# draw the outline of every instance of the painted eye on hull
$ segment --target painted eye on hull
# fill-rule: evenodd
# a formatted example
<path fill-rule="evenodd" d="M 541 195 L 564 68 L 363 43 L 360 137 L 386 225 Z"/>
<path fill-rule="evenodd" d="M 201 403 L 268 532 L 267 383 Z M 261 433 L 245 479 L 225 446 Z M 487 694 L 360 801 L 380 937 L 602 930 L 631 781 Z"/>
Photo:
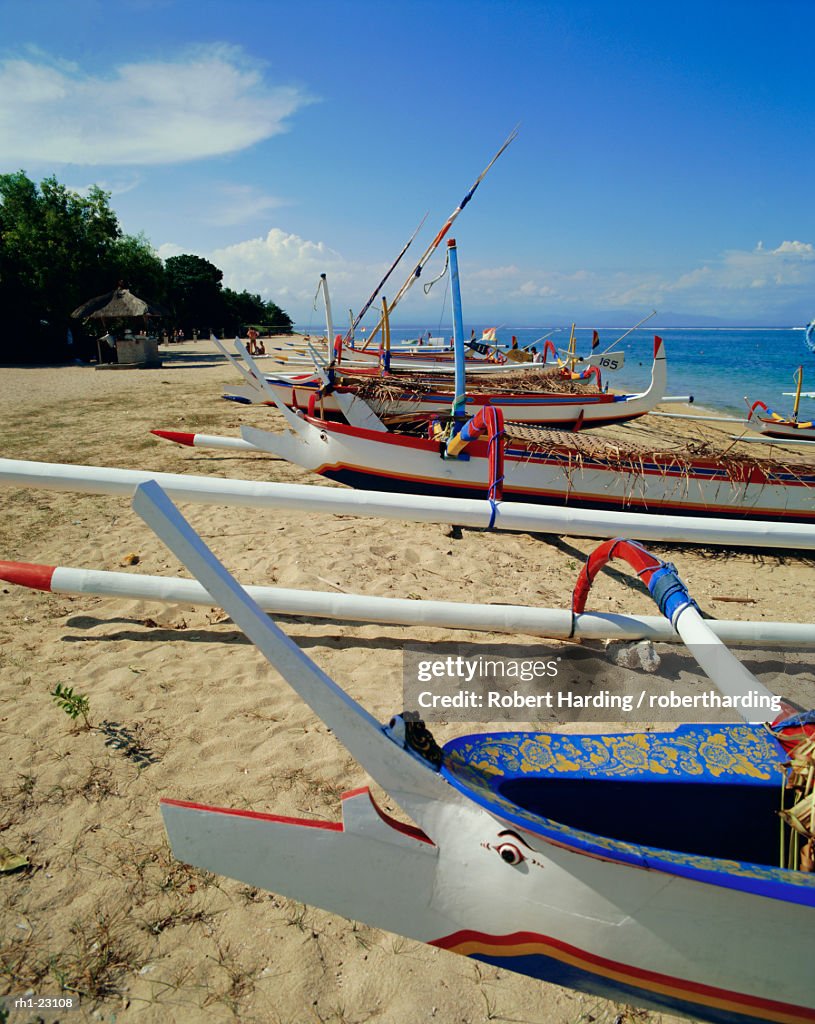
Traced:
<path fill-rule="evenodd" d="M 507 863 L 514 866 L 521 864 L 525 859 L 520 849 L 515 845 L 508 842 L 504 842 L 497 846 L 496 849 L 501 858 Z"/>

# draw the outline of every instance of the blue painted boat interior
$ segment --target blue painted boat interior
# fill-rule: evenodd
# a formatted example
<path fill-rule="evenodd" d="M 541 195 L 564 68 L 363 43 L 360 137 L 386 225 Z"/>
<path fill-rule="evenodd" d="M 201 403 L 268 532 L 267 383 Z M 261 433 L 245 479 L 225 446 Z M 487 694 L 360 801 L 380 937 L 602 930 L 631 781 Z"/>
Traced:
<path fill-rule="evenodd" d="M 787 755 L 766 727 L 740 724 L 697 725 L 688 723 L 669 733 L 600 733 L 592 735 L 530 733 L 501 733 L 464 736 L 450 742 L 444 748 L 443 775 L 483 806 L 503 816 L 513 807 L 522 821 L 553 825 L 628 845 L 771 866 L 778 864 L 782 765 Z"/>

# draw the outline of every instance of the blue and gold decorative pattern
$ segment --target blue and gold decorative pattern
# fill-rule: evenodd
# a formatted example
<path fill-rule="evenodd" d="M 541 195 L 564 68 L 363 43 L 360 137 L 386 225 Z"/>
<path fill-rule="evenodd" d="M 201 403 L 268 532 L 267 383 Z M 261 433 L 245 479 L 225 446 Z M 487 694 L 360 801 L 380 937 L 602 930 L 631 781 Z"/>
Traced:
<path fill-rule="evenodd" d="M 452 775 L 469 777 L 473 771 L 484 776 L 514 777 L 544 774 L 577 778 L 635 778 L 641 781 L 711 781 L 728 778 L 747 783 L 780 785 L 782 777 L 779 766 L 785 759 L 784 751 L 763 726 L 725 725 L 683 725 L 670 733 L 632 733 L 579 736 L 564 734 L 525 733 L 506 733 L 465 736 L 447 743 L 444 750 L 444 769 Z"/>
<path fill-rule="evenodd" d="M 771 898 L 815 906 L 815 874 L 655 848 L 587 832 L 544 817 L 515 803 L 500 792 L 501 783 L 520 778 L 624 779 L 672 784 L 684 782 L 735 783 L 780 788 L 783 777 L 780 766 L 786 759 L 783 749 L 763 726 L 737 725 L 682 725 L 671 733 L 598 734 L 585 736 L 565 734 L 515 733 L 484 734 L 460 737 L 445 745 L 442 773 L 450 783 L 488 811 L 550 841 L 582 853 L 672 873 L 704 882 L 751 892 Z"/>

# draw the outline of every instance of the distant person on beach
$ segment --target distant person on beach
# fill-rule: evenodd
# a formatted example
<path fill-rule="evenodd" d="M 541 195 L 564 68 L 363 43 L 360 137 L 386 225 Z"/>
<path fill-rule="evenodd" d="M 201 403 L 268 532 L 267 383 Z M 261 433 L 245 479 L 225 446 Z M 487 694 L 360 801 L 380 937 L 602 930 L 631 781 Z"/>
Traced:
<path fill-rule="evenodd" d="M 116 340 L 114 335 L 109 332 L 102 336 L 101 341 L 104 346 L 101 350 L 100 356 L 103 363 L 113 363 L 118 361 L 117 357 Z"/>
<path fill-rule="evenodd" d="M 538 352 L 537 347 L 533 346 L 531 351 L 532 353 L 534 363 L 543 363 L 543 358 L 542 354 Z"/>
<path fill-rule="evenodd" d="M 248 353 L 253 356 L 258 354 L 258 347 L 257 343 L 258 337 L 258 332 L 252 327 L 250 327 L 247 332 L 248 344 Z"/>

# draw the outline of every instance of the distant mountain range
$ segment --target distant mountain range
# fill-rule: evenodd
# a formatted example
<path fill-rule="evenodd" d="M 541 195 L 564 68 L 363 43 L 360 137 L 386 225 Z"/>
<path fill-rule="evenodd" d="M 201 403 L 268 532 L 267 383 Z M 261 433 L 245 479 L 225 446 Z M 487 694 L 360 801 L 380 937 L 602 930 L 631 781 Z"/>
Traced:
<path fill-rule="evenodd" d="M 477 330 L 492 326 L 502 326 L 507 330 L 538 326 L 544 328 L 569 326 L 573 319 L 580 328 L 605 328 L 626 330 L 642 320 L 648 311 L 615 309 L 585 312 L 577 311 L 570 318 L 561 313 L 541 313 L 527 314 L 514 312 L 509 315 L 490 314 L 483 316 L 477 313 L 465 314 L 465 327 L 467 334 L 474 325 Z M 666 312 L 659 312 L 643 325 L 643 329 L 676 328 L 784 328 L 805 327 L 809 321 L 794 316 L 766 318 L 725 318 L 693 313 Z M 406 316 L 404 321 L 394 319 L 392 323 L 395 328 L 423 330 L 428 325 L 423 325 L 413 316 Z M 440 327 L 441 332 L 449 332 L 453 329 L 449 323 Z"/>

